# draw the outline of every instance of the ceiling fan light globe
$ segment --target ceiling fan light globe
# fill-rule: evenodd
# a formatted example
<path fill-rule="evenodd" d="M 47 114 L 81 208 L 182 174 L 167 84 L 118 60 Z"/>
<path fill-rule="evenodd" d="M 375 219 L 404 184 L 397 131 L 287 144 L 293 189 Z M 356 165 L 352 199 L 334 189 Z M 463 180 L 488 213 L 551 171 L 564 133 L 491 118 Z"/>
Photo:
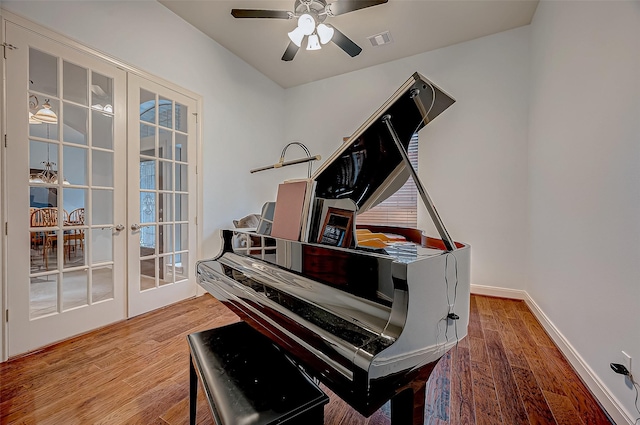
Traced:
<path fill-rule="evenodd" d="M 304 14 L 299 17 L 298 23 L 298 29 L 302 30 L 304 35 L 310 35 L 314 32 L 316 24 L 314 18 L 309 14 Z"/>
<path fill-rule="evenodd" d="M 319 40 L 318 35 L 314 34 L 308 37 L 308 44 L 306 50 L 320 50 L 321 48 Z"/>
<path fill-rule="evenodd" d="M 300 27 L 298 27 L 292 31 L 288 33 L 288 35 L 290 39 L 296 46 L 301 47 L 302 41 L 305 35 L 303 31 Z"/>
<path fill-rule="evenodd" d="M 324 24 L 320 24 L 317 28 L 317 33 L 320 37 L 320 41 L 322 44 L 326 44 L 331 41 L 332 38 L 335 32 L 333 28 L 328 26 Z"/>

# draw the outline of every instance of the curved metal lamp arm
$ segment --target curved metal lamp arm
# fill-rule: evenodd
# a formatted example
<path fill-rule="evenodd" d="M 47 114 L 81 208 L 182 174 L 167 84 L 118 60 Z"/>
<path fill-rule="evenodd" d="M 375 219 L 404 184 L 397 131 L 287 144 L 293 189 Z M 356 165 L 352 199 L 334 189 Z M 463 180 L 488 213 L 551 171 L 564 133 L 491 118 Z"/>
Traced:
<path fill-rule="evenodd" d="M 292 145 L 296 145 L 300 147 L 304 150 L 307 159 L 311 158 L 311 156 L 310 152 L 306 146 L 302 143 L 297 141 L 294 141 L 289 143 L 283 148 L 278 165 L 279 164 L 278 168 L 282 167 L 284 164 L 284 160 L 287 149 Z M 308 163 L 308 178 L 312 177 L 311 176 L 312 167 L 312 163 L 310 160 Z"/>
<path fill-rule="evenodd" d="M 276 168 L 280 168 L 285 166 L 303 163 L 308 161 L 308 178 L 312 177 L 311 176 L 312 170 L 312 161 L 318 160 L 322 159 L 320 155 L 311 156 L 310 152 L 306 146 L 302 143 L 297 141 L 289 142 L 283 149 L 279 160 L 280 161 L 274 164 L 250 170 L 251 173 L 262 171 L 269 169 Z M 284 161 L 287 149 L 292 145 L 296 145 L 302 148 L 306 154 L 306 158 L 302 158 L 288 161 Z"/>

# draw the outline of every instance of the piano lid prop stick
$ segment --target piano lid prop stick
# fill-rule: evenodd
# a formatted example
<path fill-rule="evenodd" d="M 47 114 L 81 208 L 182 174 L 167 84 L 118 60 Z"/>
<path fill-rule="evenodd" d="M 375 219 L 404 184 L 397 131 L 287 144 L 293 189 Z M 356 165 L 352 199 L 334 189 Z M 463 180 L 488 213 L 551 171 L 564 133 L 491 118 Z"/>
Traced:
<path fill-rule="evenodd" d="M 382 121 L 385 123 L 392 138 L 395 143 L 397 148 L 411 175 L 424 204 L 428 211 L 448 251 L 452 251 L 456 249 L 455 244 L 445 227 L 431 199 L 426 191 L 417 175 L 417 174 L 411 163 L 407 153 L 398 136 L 391 122 L 391 115 L 387 114 L 382 117 Z"/>

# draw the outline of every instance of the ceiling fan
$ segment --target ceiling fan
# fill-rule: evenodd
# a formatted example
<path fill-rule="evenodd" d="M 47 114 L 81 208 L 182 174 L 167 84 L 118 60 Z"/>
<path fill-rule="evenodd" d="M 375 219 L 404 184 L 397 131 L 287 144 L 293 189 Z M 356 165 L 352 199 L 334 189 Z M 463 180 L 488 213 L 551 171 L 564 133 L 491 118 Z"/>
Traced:
<path fill-rule="evenodd" d="M 327 4 L 326 0 L 295 0 L 294 11 L 247 9 L 232 9 L 231 15 L 236 18 L 298 19 L 298 26 L 292 31 L 288 33 L 290 42 L 282 57 L 283 61 L 292 61 L 307 36 L 307 50 L 319 50 L 321 45 L 331 41 L 352 57 L 357 56 L 363 49 L 334 27 L 323 24 L 326 18 L 340 15 L 361 9 L 385 3 L 389 0 L 340 0 Z"/>

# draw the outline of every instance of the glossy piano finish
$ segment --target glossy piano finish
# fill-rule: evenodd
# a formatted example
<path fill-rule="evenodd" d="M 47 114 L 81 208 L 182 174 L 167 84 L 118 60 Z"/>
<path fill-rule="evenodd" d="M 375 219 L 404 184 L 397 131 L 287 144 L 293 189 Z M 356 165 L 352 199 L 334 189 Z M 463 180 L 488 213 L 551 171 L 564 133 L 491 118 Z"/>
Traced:
<path fill-rule="evenodd" d="M 407 181 L 410 173 L 382 117 L 388 116 L 405 150 L 407 149 L 412 136 L 443 112 L 455 102 L 453 98 L 420 74 L 414 73 L 366 122 L 362 124 L 346 142 L 319 168 L 314 177 L 317 183 L 316 196 L 327 199 L 349 199 L 355 203 L 360 213 L 376 205 L 394 193 Z"/>
<path fill-rule="evenodd" d="M 393 395 L 393 388 L 407 383 L 407 373 L 435 362 L 461 338 L 465 336 L 468 322 L 469 276 L 469 247 L 461 243 L 453 253 L 412 243 L 392 245 L 385 254 L 284 240 L 248 233 L 225 230 L 223 236 L 227 250 L 214 260 L 200 261 L 197 267 L 199 284 L 249 322 L 278 342 L 310 368 L 309 373 L 318 377 L 364 414 L 373 412 Z M 454 305 L 458 320 L 448 319 L 449 305 Z"/>

